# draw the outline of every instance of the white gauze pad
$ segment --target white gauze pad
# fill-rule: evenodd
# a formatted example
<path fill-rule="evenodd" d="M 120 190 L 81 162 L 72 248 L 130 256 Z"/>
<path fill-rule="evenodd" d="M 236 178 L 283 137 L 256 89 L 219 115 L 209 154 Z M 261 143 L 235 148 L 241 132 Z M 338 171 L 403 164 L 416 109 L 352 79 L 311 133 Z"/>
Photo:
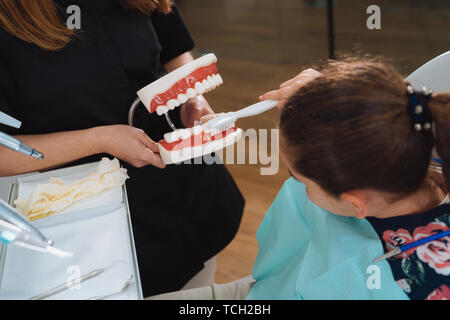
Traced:
<path fill-rule="evenodd" d="M 123 185 L 128 177 L 126 169 L 120 167 L 120 162 L 116 159 L 111 160 L 107 158 L 103 158 L 99 163 L 95 171 L 84 178 L 66 186 L 61 178 L 51 178 L 48 183 L 36 185 L 30 197 L 26 198 L 20 198 L 14 201 L 17 210 L 30 220 L 36 220 L 61 211 L 69 207 L 74 203 L 112 188 Z"/>

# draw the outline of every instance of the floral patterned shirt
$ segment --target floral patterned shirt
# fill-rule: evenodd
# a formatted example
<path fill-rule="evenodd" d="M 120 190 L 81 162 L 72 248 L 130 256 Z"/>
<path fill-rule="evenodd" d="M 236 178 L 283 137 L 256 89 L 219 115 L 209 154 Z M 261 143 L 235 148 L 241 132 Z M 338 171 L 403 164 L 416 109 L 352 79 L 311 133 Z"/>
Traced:
<path fill-rule="evenodd" d="M 414 300 L 450 300 L 450 235 L 427 243 L 404 252 L 388 259 L 395 279 L 400 287 Z M 386 253 L 394 248 L 450 229 L 450 203 L 444 203 L 424 213 L 383 219 L 371 217 L 366 218 L 372 225 L 382 241 Z"/>

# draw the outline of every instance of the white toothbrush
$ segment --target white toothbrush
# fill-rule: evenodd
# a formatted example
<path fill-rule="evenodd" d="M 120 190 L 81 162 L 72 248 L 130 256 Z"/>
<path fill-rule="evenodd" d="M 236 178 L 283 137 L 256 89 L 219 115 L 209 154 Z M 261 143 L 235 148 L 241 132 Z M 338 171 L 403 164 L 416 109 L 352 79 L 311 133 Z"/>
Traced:
<path fill-rule="evenodd" d="M 265 100 L 249 106 L 238 111 L 225 113 L 217 117 L 212 119 L 206 123 L 209 128 L 214 129 L 219 129 L 225 127 L 230 124 L 237 121 L 237 119 L 257 115 L 269 110 L 277 106 L 280 101 L 274 100 Z"/>

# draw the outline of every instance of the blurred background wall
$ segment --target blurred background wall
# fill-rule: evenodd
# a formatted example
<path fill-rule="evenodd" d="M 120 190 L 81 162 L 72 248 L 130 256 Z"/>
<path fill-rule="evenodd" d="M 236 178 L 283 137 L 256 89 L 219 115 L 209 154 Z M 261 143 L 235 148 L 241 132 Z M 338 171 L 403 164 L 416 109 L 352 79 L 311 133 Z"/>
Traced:
<path fill-rule="evenodd" d="M 208 94 L 207 98 L 216 112 L 232 110 L 246 106 L 257 101 L 258 96 L 277 87 L 284 81 L 296 75 L 304 68 L 319 61 L 330 57 L 330 39 L 336 55 L 358 51 L 386 56 L 405 76 L 430 59 L 450 49 L 450 1 L 446 0 L 352 0 L 176 0 L 177 4 L 196 42 L 195 56 L 211 51 L 217 55 L 219 69 L 225 84 Z M 257 251 L 256 231 L 264 215 L 283 183 L 290 176 L 282 163 L 277 174 L 264 176 L 260 174 L 260 165 L 227 165 L 237 182 L 246 199 L 246 206 L 243 220 L 236 238 L 218 257 L 216 282 L 223 283 L 250 274 Z M 257 117 L 240 120 L 238 124 L 242 128 L 268 129 L 276 127 L 278 113 L 274 110 Z M 381 10 L 381 30 L 369 30 L 366 25 L 368 5 L 378 5 Z M 330 26 L 334 31 L 334 37 L 330 37 Z M 333 10 L 329 10 L 331 3 Z"/>

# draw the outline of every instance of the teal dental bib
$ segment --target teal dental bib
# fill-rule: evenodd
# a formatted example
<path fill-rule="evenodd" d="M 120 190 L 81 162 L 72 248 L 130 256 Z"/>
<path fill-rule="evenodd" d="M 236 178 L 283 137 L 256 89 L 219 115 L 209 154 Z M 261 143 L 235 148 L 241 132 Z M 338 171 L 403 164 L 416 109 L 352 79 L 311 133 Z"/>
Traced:
<path fill-rule="evenodd" d="M 375 231 L 367 220 L 335 215 L 317 206 L 310 201 L 303 184 L 292 178 L 286 181 L 267 213 L 257 232 L 259 250 L 252 274 L 256 281 L 247 297 L 251 300 L 258 299 L 299 299 L 303 300 L 320 299 L 366 299 L 371 300 L 375 299 L 404 300 L 409 299 L 405 292 L 395 282 L 388 262 L 382 261 L 373 265 L 372 261 L 383 254 L 382 244 Z"/>

